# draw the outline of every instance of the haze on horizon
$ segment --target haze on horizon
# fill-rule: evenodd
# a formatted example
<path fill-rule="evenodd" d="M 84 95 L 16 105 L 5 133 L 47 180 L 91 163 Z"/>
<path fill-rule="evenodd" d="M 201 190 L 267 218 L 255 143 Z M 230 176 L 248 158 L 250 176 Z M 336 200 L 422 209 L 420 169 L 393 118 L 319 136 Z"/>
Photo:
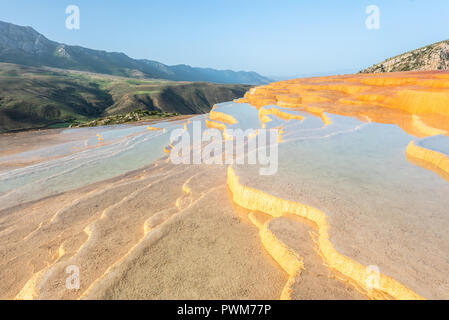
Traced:
<path fill-rule="evenodd" d="M 0 20 L 20 25 L 31 26 L 51 40 L 96 49 L 123 52 L 131 57 L 155 60 L 169 65 L 182 64 L 220 69 L 254 71 L 273 78 L 284 78 L 298 76 L 321 75 L 356 72 L 392 56 L 432 43 L 449 39 L 449 2 L 445 0 L 434 0 L 356 1 L 347 0 L 335 1 L 326 0 L 310 1 L 287 0 L 279 1 L 261 0 L 257 1 L 215 0 L 206 1 L 156 0 L 115 1 L 99 0 L 94 1 L 82 0 L 63 1 L 53 0 L 23 0 L 19 1 L 3 1 L 0 5 Z M 66 7 L 73 4 L 80 8 L 81 26 L 80 30 L 69 30 L 65 28 Z M 368 5 L 377 5 L 380 10 L 380 30 L 370 30 L 364 25 L 368 15 L 365 11 Z"/>

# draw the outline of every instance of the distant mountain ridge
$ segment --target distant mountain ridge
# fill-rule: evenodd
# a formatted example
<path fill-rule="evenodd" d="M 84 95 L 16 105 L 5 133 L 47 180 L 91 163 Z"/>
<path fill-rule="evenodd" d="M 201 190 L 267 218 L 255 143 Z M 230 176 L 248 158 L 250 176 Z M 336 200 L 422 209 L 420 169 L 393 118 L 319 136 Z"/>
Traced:
<path fill-rule="evenodd" d="M 49 40 L 31 27 L 25 27 L 0 21 L 0 62 L 4 62 L 32 66 L 44 66 L 93 72 L 128 77 L 164 79 L 178 81 L 199 81 L 219 83 L 232 83 L 258 85 L 272 82 L 271 80 L 255 72 L 223 70 L 217 70 L 209 68 L 198 68 L 185 65 L 169 66 L 159 62 L 145 59 L 132 59 L 123 53 L 115 52 L 109 52 L 64 44 Z"/>
<path fill-rule="evenodd" d="M 385 60 L 380 63 L 359 72 L 361 73 L 377 73 L 390 72 L 415 71 L 449 70 L 449 40 L 446 40 L 413 50 Z"/>

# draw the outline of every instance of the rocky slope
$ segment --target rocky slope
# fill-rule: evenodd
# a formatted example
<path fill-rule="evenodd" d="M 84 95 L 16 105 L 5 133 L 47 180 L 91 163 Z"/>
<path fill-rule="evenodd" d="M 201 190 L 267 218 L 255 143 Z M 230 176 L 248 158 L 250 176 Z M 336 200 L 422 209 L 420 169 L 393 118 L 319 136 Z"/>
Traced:
<path fill-rule="evenodd" d="M 390 72 L 413 71 L 449 70 L 449 40 L 448 40 L 433 44 L 408 52 L 388 59 L 367 69 L 361 71 L 361 73 L 375 73 Z"/>
<path fill-rule="evenodd" d="M 45 66 L 86 71 L 128 77 L 164 79 L 178 81 L 202 81 L 220 83 L 265 84 L 272 81 L 254 72 L 236 72 L 229 70 L 218 70 L 207 68 L 196 68 L 184 65 L 169 66 L 156 61 L 132 59 L 123 53 L 94 50 L 77 46 L 73 46 L 51 41 L 31 27 L 24 27 L 0 21 L 0 62 L 5 62 L 33 66 Z"/>

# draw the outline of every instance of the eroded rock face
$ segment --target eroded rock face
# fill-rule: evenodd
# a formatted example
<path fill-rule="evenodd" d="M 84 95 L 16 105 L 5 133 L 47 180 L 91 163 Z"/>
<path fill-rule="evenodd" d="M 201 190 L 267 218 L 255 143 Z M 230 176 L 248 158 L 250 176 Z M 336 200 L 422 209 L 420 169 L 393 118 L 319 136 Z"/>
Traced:
<path fill-rule="evenodd" d="M 449 70 L 449 40 L 447 40 L 408 52 L 386 60 L 369 68 L 361 71 L 361 73 L 378 73 L 389 72 L 412 71 Z"/>

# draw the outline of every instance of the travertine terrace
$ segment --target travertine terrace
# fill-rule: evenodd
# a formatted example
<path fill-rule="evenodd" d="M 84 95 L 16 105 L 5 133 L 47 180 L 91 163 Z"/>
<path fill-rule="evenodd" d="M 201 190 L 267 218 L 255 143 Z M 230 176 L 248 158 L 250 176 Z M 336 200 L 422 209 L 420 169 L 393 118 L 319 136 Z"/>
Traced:
<path fill-rule="evenodd" d="M 300 119 L 300 115 L 292 115 L 288 110 L 302 110 L 321 117 L 324 127 L 333 123 L 328 114 L 343 115 L 347 117 L 354 117 L 365 123 L 394 124 L 416 139 L 409 142 L 407 148 L 402 151 L 410 162 L 436 172 L 444 179 L 448 180 L 449 166 L 448 150 L 449 118 L 449 72 L 412 72 L 377 75 L 366 74 L 290 80 L 271 84 L 253 89 L 237 102 L 248 103 L 258 108 L 262 123 L 273 121 L 265 116 L 269 114 L 288 119 Z M 329 267 L 333 268 L 362 286 L 367 275 L 363 266 L 336 251 L 328 237 L 329 226 L 326 221 L 326 214 L 309 205 L 275 196 L 252 187 L 259 185 L 254 181 L 247 187 L 242 186 L 231 166 L 228 173 L 228 182 L 233 193 L 234 201 L 249 209 L 264 212 L 275 217 L 282 216 L 285 212 L 294 213 L 311 221 L 317 226 L 317 240 L 318 249 Z M 380 282 L 381 292 L 392 298 L 401 299 L 418 299 L 422 298 L 411 290 L 391 278 L 381 275 Z M 284 254 L 280 259 L 280 263 L 290 275 L 291 256 Z M 364 293 L 373 298 L 380 293 L 372 291 Z M 264 189 L 276 190 L 276 186 L 267 188 L 263 182 Z M 448 266 L 443 262 L 445 273 L 449 271 Z"/>
<path fill-rule="evenodd" d="M 374 122 L 399 125 L 403 130 L 417 136 L 425 136 L 441 134 L 448 134 L 449 104 L 449 72 L 407 72 L 403 73 L 375 74 L 362 74 L 300 79 L 278 82 L 252 89 L 238 102 L 246 102 L 259 108 L 268 105 L 275 105 L 286 108 L 301 108 L 311 113 L 320 115 L 325 112 L 357 117 L 363 120 L 369 119 Z"/>
<path fill-rule="evenodd" d="M 325 112 L 358 118 L 363 121 L 370 121 L 380 123 L 397 125 L 406 132 L 419 138 L 440 135 L 449 135 L 449 72 L 427 71 L 429 72 L 410 72 L 379 74 L 363 74 L 301 79 L 278 82 L 252 89 L 238 102 L 246 102 L 260 109 L 259 113 L 261 118 L 268 114 L 273 114 L 289 119 L 295 119 L 295 117 L 278 109 L 262 108 L 268 105 L 274 105 L 285 108 L 291 108 L 303 110 L 320 116 L 327 123 Z M 446 155 L 430 150 L 427 156 L 423 155 L 422 146 L 421 151 L 411 142 L 406 154 L 428 162 L 432 162 L 433 166 L 447 173 L 449 172 Z"/>
<path fill-rule="evenodd" d="M 23 145 L 16 139 L 16 145 L 0 153 L 0 297 L 8 299 L 380 299 L 449 299 L 449 222 L 447 216 L 449 204 L 449 142 L 449 72 L 412 72 L 384 74 L 364 74 L 290 80 L 254 88 L 238 101 L 215 105 L 211 113 L 186 120 L 139 125 L 67 130 L 47 135 L 53 139 L 41 145 Z M 175 165 L 167 158 L 174 148 L 169 133 L 174 129 L 192 130 L 194 120 L 203 126 L 221 130 L 225 139 L 229 128 L 254 129 L 256 136 L 262 128 L 278 129 L 279 171 L 271 176 L 259 176 L 258 165 Z M 67 266 L 77 266 L 80 270 L 80 289 L 66 289 Z M 13 135 L 0 138 L 0 145 L 7 146 Z"/>

